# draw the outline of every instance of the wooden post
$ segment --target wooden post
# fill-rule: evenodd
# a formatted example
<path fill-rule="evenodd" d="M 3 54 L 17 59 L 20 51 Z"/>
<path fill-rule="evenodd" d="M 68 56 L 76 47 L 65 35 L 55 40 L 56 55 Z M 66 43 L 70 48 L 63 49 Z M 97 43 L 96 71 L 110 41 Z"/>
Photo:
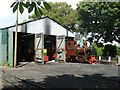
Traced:
<path fill-rule="evenodd" d="M 34 50 L 35 54 L 34 57 L 34 61 L 36 64 L 36 35 L 35 33 L 34 44 Z"/>
<path fill-rule="evenodd" d="M 118 56 L 118 65 L 120 65 L 120 56 Z M 120 49 L 120 42 L 118 42 L 118 46 Z"/>
<path fill-rule="evenodd" d="M 44 34 L 42 32 L 41 36 L 42 40 L 42 64 L 44 64 Z"/>
<path fill-rule="evenodd" d="M 56 63 L 58 60 L 57 49 L 58 51 L 58 36 L 56 36 L 56 55 L 55 59 Z"/>
<path fill-rule="evenodd" d="M 18 9 L 17 9 L 16 22 L 16 27 L 15 38 L 15 42 L 14 55 L 14 67 L 16 67 L 17 59 L 17 35 L 18 23 Z"/>
<path fill-rule="evenodd" d="M 120 56 L 118 56 L 118 65 L 120 65 Z"/>
<path fill-rule="evenodd" d="M 64 64 L 66 61 L 66 47 L 65 38 L 65 34 L 63 37 L 64 41 L 63 39 L 64 43 Z"/>

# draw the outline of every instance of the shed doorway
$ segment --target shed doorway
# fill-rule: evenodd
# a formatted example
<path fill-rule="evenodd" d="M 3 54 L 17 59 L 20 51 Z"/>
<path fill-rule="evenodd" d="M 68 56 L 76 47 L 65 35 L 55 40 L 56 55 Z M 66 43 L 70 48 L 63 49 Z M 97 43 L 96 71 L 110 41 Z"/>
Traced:
<path fill-rule="evenodd" d="M 18 39 L 17 52 L 17 62 L 30 62 L 34 61 L 35 50 L 34 49 L 34 41 L 35 35 L 34 34 L 22 33 L 18 33 Z"/>
<path fill-rule="evenodd" d="M 44 56 L 48 55 L 46 56 L 48 56 L 49 59 L 47 60 L 49 61 L 55 60 L 54 54 L 56 53 L 56 36 L 49 35 L 45 35 L 44 38 L 44 49 L 47 50 L 47 55 L 45 52 L 43 53 L 45 53 Z"/>

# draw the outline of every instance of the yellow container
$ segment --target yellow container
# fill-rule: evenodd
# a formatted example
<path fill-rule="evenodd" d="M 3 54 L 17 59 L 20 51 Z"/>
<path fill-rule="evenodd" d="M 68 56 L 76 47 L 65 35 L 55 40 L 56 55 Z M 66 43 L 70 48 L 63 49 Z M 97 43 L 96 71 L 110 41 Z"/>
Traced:
<path fill-rule="evenodd" d="M 47 49 L 44 49 L 44 53 L 47 53 Z"/>

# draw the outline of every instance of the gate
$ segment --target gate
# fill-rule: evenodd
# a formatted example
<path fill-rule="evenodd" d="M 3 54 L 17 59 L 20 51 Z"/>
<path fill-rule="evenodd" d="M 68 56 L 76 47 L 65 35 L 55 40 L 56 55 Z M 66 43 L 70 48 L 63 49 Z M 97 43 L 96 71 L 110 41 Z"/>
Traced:
<path fill-rule="evenodd" d="M 66 56 L 65 53 L 66 55 L 65 51 L 66 53 L 65 46 L 65 36 L 56 36 L 56 61 L 61 61 L 66 62 Z"/>
<path fill-rule="evenodd" d="M 38 61 L 42 60 L 42 64 L 44 64 L 44 34 L 42 33 L 40 34 L 36 34 L 35 37 L 35 62 Z"/>

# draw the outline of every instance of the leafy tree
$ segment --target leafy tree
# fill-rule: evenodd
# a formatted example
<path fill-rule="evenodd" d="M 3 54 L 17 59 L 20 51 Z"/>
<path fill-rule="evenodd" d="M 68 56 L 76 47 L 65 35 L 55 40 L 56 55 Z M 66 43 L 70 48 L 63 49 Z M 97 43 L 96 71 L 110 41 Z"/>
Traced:
<path fill-rule="evenodd" d="M 28 9 L 28 13 L 32 12 L 34 9 L 34 12 L 37 17 L 43 14 L 41 10 L 41 8 L 43 8 L 49 10 L 51 9 L 51 7 L 47 2 L 43 1 L 44 8 L 43 6 L 41 6 L 42 1 L 36 0 L 26 0 L 28 1 L 22 0 L 16 0 L 11 6 L 12 9 L 13 7 L 13 13 L 19 8 L 20 13 L 22 14 L 24 12 L 24 8 L 27 8 Z"/>
<path fill-rule="evenodd" d="M 109 45 L 105 45 L 103 52 L 103 55 L 106 56 L 116 57 L 117 53 L 117 51 L 116 46 Z"/>
<path fill-rule="evenodd" d="M 120 56 L 120 47 L 116 47 L 117 49 L 117 56 Z"/>
<path fill-rule="evenodd" d="M 104 45 L 103 47 L 97 47 L 99 46 L 95 43 L 92 43 L 92 46 L 96 49 L 97 55 L 98 56 L 103 56 Z"/>
<path fill-rule="evenodd" d="M 51 7 L 51 9 L 52 10 L 48 11 L 44 9 L 42 9 L 42 11 L 44 14 L 44 16 L 47 16 L 54 20 L 58 22 L 69 30 L 74 31 L 76 30 L 77 20 L 77 15 L 78 15 L 76 10 L 72 9 L 70 4 L 69 6 L 67 3 L 63 2 L 57 2 L 55 3 L 49 3 Z M 29 19 L 36 19 L 39 18 L 34 15 L 36 14 L 31 15 L 33 16 L 29 16 Z"/>
<path fill-rule="evenodd" d="M 80 23 L 79 24 L 79 30 L 81 34 L 84 34 L 85 31 L 87 33 L 86 36 L 88 33 L 91 34 L 91 36 L 96 38 L 98 42 L 101 39 L 103 39 L 104 42 L 112 42 L 114 40 L 120 43 L 120 2 L 79 2 L 77 5 L 78 15 L 79 13 L 78 19 Z"/>

